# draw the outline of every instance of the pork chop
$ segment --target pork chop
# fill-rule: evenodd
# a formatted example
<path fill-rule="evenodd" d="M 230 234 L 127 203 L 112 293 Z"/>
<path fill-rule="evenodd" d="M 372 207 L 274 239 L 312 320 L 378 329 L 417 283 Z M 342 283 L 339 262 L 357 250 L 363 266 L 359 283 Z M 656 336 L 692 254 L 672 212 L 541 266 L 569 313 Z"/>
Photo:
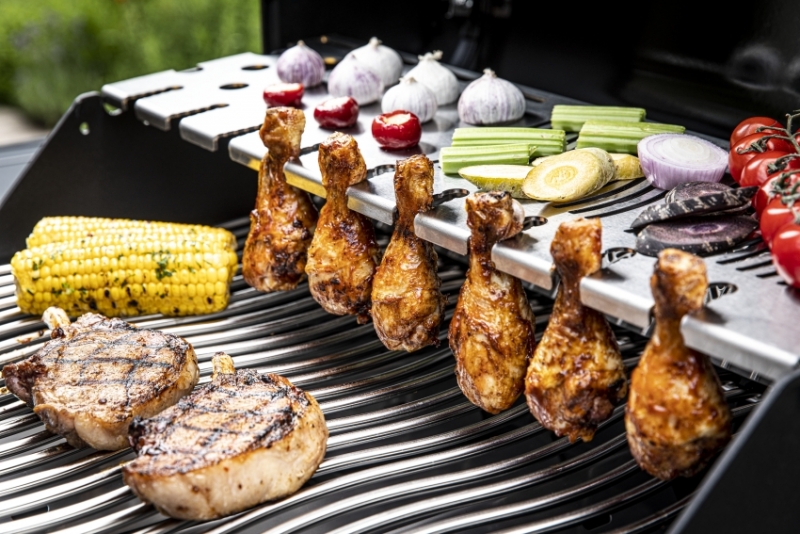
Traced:
<path fill-rule="evenodd" d="M 266 501 L 286 496 L 295 492 L 314 474 L 325 454 L 328 432 L 322 411 L 313 397 L 292 385 L 288 379 L 274 374 L 259 374 L 253 370 L 235 370 L 230 356 L 219 352 L 213 359 L 214 373 L 211 383 L 199 388 L 172 407 L 151 419 L 135 419 L 130 428 L 130 441 L 140 456 L 123 467 L 124 480 L 142 500 L 152 503 L 163 514 L 182 519 L 207 520 L 228 515 Z"/>
<path fill-rule="evenodd" d="M 36 353 L 26 360 L 4 366 L 3 373 L 8 389 L 34 409 L 49 431 L 62 435 L 74 447 L 90 446 L 97 449 L 116 450 L 128 446 L 127 430 L 135 416 L 149 417 L 172 405 L 193 389 L 199 378 L 196 356 L 192 347 L 184 338 L 152 330 L 139 329 L 119 318 L 108 318 L 98 314 L 85 314 L 72 324 L 62 309 L 51 308 L 45 311 L 44 319 L 51 328 L 51 339 Z"/>

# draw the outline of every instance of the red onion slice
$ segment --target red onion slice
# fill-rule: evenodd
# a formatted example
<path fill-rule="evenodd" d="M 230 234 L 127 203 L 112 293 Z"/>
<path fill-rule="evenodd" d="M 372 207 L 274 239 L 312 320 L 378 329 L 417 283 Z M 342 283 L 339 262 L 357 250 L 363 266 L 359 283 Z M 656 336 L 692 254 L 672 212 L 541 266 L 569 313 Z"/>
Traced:
<path fill-rule="evenodd" d="M 710 142 L 695 136 L 680 134 L 659 134 L 646 137 L 638 143 L 638 154 L 641 166 L 646 177 L 653 186 L 660 189 L 669 190 L 682 183 L 691 182 L 720 182 L 727 167 L 728 155 L 726 151 Z"/>

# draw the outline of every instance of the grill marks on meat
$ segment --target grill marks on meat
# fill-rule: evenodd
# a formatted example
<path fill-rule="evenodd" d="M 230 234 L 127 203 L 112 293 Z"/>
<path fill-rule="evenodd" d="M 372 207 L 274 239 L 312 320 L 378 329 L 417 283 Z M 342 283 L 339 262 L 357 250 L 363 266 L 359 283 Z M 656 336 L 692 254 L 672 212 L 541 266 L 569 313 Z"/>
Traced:
<path fill-rule="evenodd" d="M 305 125 L 305 117 L 302 111 L 291 107 L 268 108 L 260 135 L 268 151 L 260 165 L 256 207 L 250 214 L 251 226 L 245 245 L 242 261 L 242 271 L 245 281 L 257 290 L 265 292 L 294 289 L 304 277 L 308 249 L 317 221 L 317 211 L 310 199 L 309 194 L 287 184 L 283 168 L 288 160 L 298 156 L 300 151 L 300 141 Z"/>
<path fill-rule="evenodd" d="M 214 356 L 215 373 L 211 383 L 196 390 L 177 404 L 151 419 L 135 419 L 130 430 L 130 442 L 140 456 L 123 468 L 124 480 L 140 498 L 153 504 L 165 514 L 182 519 L 213 519 L 293 493 L 314 474 L 325 453 L 328 433 L 323 414 L 312 396 L 295 387 L 285 378 L 272 374 L 261 375 L 252 370 L 235 371 L 230 357 L 221 353 Z"/>
<path fill-rule="evenodd" d="M 702 306 L 707 287 L 706 268 L 701 259 L 688 253 L 674 249 L 667 249 L 659 253 L 654 273 L 651 278 L 651 287 L 655 301 L 655 330 L 644 351 L 637 368 L 633 371 L 625 419 L 628 441 L 632 454 L 642 468 L 654 476 L 666 480 L 681 476 L 692 476 L 702 469 L 713 455 L 729 441 L 731 433 L 731 415 L 718 379 L 707 357 L 686 347 L 680 329 L 681 317 Z"/>
<path fill-rule="evenodd" d="M 498 413 L 510 407 L 523 391 L 526 367 L 535 347 L 534 328 L 534 317 L 520 280 L 497 270 L 491 258 L 491 249 L 496 242 L 513 236 L 521 231 L 524 214 L 520 205 L 506 192 L 487 192 L 472 194 L 466 201 L 471 237 L 469 243 L 469 267 L 449 329 L 449 344 L 457 360 L 456 373 L 458 384 L 468 399 L 479 407 L 491 413 Z"/>
<path fill-rule="evenodd" d="M 561 280 L 554 306 L 545 332 L 535 351 L 527 372 L 526 383 L 526 397 L 531 412 L 542 425 L 560 436 L 568 435 L 572 443 L 579 437 L 586 441 L 591 441 L 598 426 L 612 414 L 614 407 L 624 399 L 627 388 L 625 369 L 613 331 L 602 314 L 581 304 L 579 284 L 582 278 L 599 270 L 601 263 L 601 224 L 599 219 L 581 219 L 561 223 L 551 244 L 551 252 Z"/>
<path fill-rule="evenodd" d="M 76 447 L 87 445 L 97 449 L 115 450 L 127 447 L 127 428 L 135 416 L 150 416 L 173 404 L 195 386 L 199 376 L 195 354 L 190 344 L 182 338 L 156 331 L 138 329 L 119 319 L 112 319 L 96 314 L 85 314 L 72 324 L 53 328 L 53 339 L 27 360 L 5 366 L 3 371 L 9 390 L 33 407 L 50 431 L 64 436 L 69 443 Z"/>
<path fill-rule="evenodd" d="M 391 350 L 415 351 L 431 344 L 438 345 L 439 330 L 447 300 L 440 290 L 441 282 L 437 274 L 437 255 L 432 244 L 417 237 L 414 230 L 414 219 L 417 213 L 422 213 L 431 209 L 433 198 L 433 164 L 425 155 L 416 155 L 398 162 L 394 180 L 398 214 L 391 239 L 373 280 L 372 293 L 372 315 L 377 334 L 385 346 Z"/>
<path fill-rule="evenodd" d="M 355 140 L 349 135 L 336 132 L 319 145 L 319 165 L 322 176 L 322 184 L 326 190 L 326 204 L 321 208 L 319 223 L 309 249 L 306 269 L 309 279 L 309 289 L 314 299 L 328 312 L 337 315 L 356 315 L 360 324 L 366 323 L 369 317 L 373 279 L 378 261 L 378 248 L 372 223 L 368 218 L 347 208 L 346 188 L 366 179 L 366 165 Z"/>

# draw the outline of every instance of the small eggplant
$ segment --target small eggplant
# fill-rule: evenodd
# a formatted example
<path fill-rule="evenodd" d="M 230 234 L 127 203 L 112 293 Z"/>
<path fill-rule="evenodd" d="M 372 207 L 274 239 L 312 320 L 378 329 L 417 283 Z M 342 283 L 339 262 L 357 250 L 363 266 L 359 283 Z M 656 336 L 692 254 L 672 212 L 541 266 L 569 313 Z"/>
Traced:
<path fill-rule="evenodd" d="M 699 217 L 677 221 L 663 222 L 651 224 L 639 233 L 636 243 L 636 249 L 639 253 L 649 256 L 656 256 L 659 251 L 668 248 L 675 248 L 702 256 L 720 252 L 731 248 L 744 239 L 758 227 L 758 223 L 750 217 L 742 216 L 727 216 L 725 217 L 705 218 Z"/>
<path fill-rule="evenodd" d="M 725 211 L 733 208 L 737 208 L 747 205 L 750 199 L 754 195 L 758 188 L 754 187 L 745 187 L 691 197 L 686 199 L 648 207 L 631 224 L 631 228 L 637 229 L 653 223 Z"/>
<path fill-rule="evenodd" d="M 668 192 L 664 200 L 667 204 L 678 201 L 690 199 L 709 194 L 728 191 L 733 188 L 720 182 L 685 182 L 677 186 Z"/>

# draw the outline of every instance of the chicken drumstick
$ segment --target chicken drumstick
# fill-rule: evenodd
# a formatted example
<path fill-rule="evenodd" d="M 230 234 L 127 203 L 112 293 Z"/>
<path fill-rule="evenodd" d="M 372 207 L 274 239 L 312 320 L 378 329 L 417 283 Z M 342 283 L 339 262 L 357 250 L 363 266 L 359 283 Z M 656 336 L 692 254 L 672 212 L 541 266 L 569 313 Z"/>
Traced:
<path fill-rule="evenodd" d="M 346 189 L 366 179 L 366 166 L 355 139 L 349 135 L 336 132 L 321 143 L 319 151 L 319 165 L 322 175 L 322 185 L 326 188 L 327 200 L 321 211 L 318 226 L 309 248 L 306 269 L 309 279 L 309 288 L 314 299 L 328 312 L 337 315 L 357 315 L 359 324 L 367 322 L 371 305 L 372 282 L 377 264 L 378 248 L 372 223 L 368 218 L 347 208 Z"/>
<path fill-rule="evenodd" d="M 615 406 L 624 399 L 626 392 L 626 375 L 618 345 L 610 326 L 602 314 L 581 304 L 579 290 L 581 278 L 598 270 L 601 264 L 601 225 L 599 219 L 581 219 L 561 223 L 551 244 L 551 253 L 561 278 L 556 299 L 548 325 L 531 361 L 526 378 L 526 396 L 530 410 L 540 423 L 560 436 L 565 435 L 573 442 L 579 437 L 586 441 L 591 441 L 599 424 L 610 416 Z"/>
<path fill-rule="evenodd" d="M 521 231 L 524 214 L 520 205 L 506 192 L 480 192 L 465 199 L 471 236 L 469 243 L 469 268 L 449 330 L 449 344 L 457 359 L 456 375 L 460 387 L 470 401 L 490 413 L 498 413 L 510 407 L 523 391 L 526 366 L 535 346 L 534 329 L 534 317 L 519 279 L 497 270 L 491 258 L 491 250 L 494 243 L 513 236 Z"/>
<path fill-rule="evenodd" d="M 654 476 L 666 480 L 681 476 L 691 476 L 701 470 L 712 456 L 729 441 L 731 433 L 731 416 L 718 379 L 707 357 L 686 347 L 680 329 L 681 317 L 702 306 L 707 287 L 706 269 L 702 260 L 694 255 L 674 249 L 665 249 L 659 253 L 655 271 L 651 278 L 651 286 L 655 302 L 655 330 L 632 376 L 625 420 L 628 440 L 632 454 L 642 468 Z"/>
<path fill-rule="evenodd" d="M 288 160 L 299 155 L 301 136 L 305 126 L 305 116 L 301 110 L 284 107 L 268 108 L 260 135 L 268 151 L 260 165 L 256 208 L 250 213 L 251 227 L 245 245 L 242 261 L 242 274 L 247 283 L 259 291 L 266 292 L 293 289 L 303 279 L 308 249 L 317 221 L 317 211 L 308 194 L 287 184 L 285 178 L 283 167 Z"/>
<path fill-rule="evenodd" d="M 433 196 L 433 164 L 425 155 L 416 155 L 404 160 L 398 161 L 394 181 L 398 215 L 391 239 L 374 278 L 372 293 L 372 315 L 378 336 L 388 349 L 412 352 L 431 344 L 438 345 L 439 329 L 447 299 L 440 291 L 441 282 L 437 274 L 437 255 L 432 244 L 417 237 L 414 230 L 414 219 L 417 213 L 428 211 L 431 207 Z"/>

